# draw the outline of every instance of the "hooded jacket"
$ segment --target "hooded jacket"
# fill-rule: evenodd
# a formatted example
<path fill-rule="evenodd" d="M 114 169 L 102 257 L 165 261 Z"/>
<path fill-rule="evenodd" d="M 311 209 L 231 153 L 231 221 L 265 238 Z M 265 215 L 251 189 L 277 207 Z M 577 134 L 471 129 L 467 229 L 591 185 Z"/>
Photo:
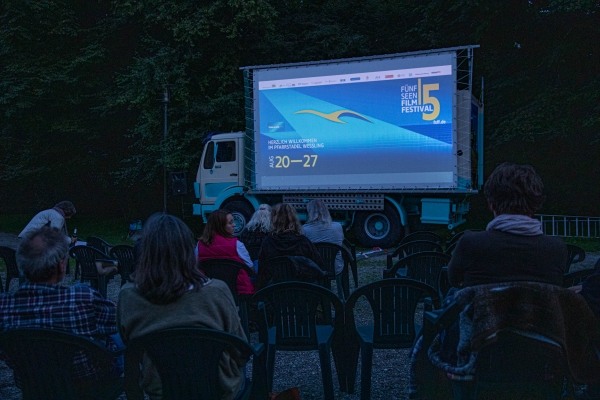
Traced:
<path fill-rule="evenodd" d="M 268 235 L 263 241 L 258 257 L 259 261 L 259 265 L 269 259 L 278 256 L 302 256 L 310 259 L 313 261 L 322 269 L 324 268 L 324 263 L 314 244 L 307 237 L 291 232 L 287 232 L 279 235 Z"/>

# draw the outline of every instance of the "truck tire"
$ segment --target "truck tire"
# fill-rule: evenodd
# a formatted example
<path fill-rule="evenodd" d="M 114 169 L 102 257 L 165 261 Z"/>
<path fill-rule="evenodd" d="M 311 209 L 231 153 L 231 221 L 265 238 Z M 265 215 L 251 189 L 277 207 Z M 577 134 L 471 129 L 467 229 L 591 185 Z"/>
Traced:
<path fill-rule="evenodd" d="M 236 226 L 234 236 L 239 236 L 244 228 L 251 218 L 254 211 L 251 205 L 244 201 L 231 201 L 221 208 L 231 213 L 233 217 Z"/>
<path fill-rule="evenodd" d="M 354 223 L 356 236 L 359 243 L 364 246 L 370 248 L 375 247 L 379 247 L 383 249 L 393 247 L 401 240 L 403 230 L 398 212 L 393 206 L 386 204 L 383 211 L 361 211 L 356 213 Z"/>

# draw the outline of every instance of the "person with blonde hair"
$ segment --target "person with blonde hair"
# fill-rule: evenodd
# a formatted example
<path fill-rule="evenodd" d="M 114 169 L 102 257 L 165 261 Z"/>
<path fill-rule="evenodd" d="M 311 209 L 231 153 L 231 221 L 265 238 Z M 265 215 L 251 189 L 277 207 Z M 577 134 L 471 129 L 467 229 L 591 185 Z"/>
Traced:
<path fill-rule="evenodd" d="M 258 209 L 257 209 L 248 223 L 244 228 L 238 239 L 241 242 L 246 246 L 255 245 L 260 245 L 264 239 L 272 230 L 271 219 L 271 207 L 267 204 L 261 204 Z"/>
<path fill-rule="evenodd" d="M 315 243 L 325 242 L 343 246 L 344 234 L 341 224 L 332 221 L 331 217 L 326 204 L 320 199 L 311 200 L 307 205 L 308 221 L 302 226 L 302 233 L 310 240 Z M 338 252 L 335 262 L 335 273 L 338 274 L 342 272 L 344 265 L 342 254 Z"/>
<path fill-rule="evenodd" d="M 259 255 L 259 265 L 271 258 L 281 256 L 302 256 L 314 261 L 322 270 L 324 267 L 323 260 L 310 240 L 302 234 L 302 228 L 295 210 L 291 205 L 283 203 L 278 203 L 272 210 L 271 215 L 272 231 L 263 241 Z"/>

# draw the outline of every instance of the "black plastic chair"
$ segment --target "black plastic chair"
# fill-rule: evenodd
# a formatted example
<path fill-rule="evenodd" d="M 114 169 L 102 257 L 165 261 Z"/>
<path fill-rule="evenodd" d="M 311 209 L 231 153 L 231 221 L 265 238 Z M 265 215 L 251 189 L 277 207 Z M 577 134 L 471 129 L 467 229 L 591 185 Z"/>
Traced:
<path fill-rule="evenodd" d="M 217 330 L 200 328 L 174 328 L 154 332 L 132 340 L 128 345 L 125 354 L 125 391 L 129 400 L 144 400 L 144 394 L 139 386 L 140 364 L 144 353 L 148 356 L 160 376 L 164 400 L 177 399 L 213 400 L 221 398 L 221 387 L 219 383 L 219 365 L 224 351 L 239 353 L 237 358 L 247 360 L 253 356 L 252 371 L 252 380 L 246 379 L 243 391 L 235 399 L 268 399 L 264 348 L 263 344 L 252 346 L 238 336 Z"/>
<path fill-rule="evenodd" d="M 425 240 L 434 242 L 443 245 L 444 241 L 443 237 L 433 232 L 429 231 L 419 231 L 408 234 L 401 241 L 399 245 L 402 245 L 409 242 L 419 240 Z"/>
<path fill-rule="evenodd" d="M 86 244 L 87 246 L 95 248 L 105 254 L 109 254 L 110 250 L 113 246 L 104 240 L 98 237 L 92 236 L 91 236 L 86 239 Z"/>
<path fill-rule="evenodd" d="M 81 280 L 82 284 L 86 280 L 90 281 L 91 286 L 95 288 L 105 297 L 107 296 L 107 284 L 109 279 L 113 277 L 115 273 L 104 275 L 99 275 L 96 265 L 96 261 L 115 261 L 106 254 L 95 248 L 88 246 L 74 246 L 69 249 L 69 253 L 81 266 Z"/>
<path fill-rule="evenodd" d="M 468 400 L 478 398 L 521 398 L 552 399 L 559 400 L 563 398 L 563 386 L 565 379 L 570 377 L 564 351 L 560 345 L 550 338 L 534 333 L 509 330 L 502 330 L 490 336 L 489 340 L 478 346 L 475 367 L 476 373 L 471 380 L 452 380 L 454 398 Z M 423 345 L 427 349 L 436 335 L 450 328 L 458 319 L 460 310 L 455 302 L 442 311 L 424 313 Z M 567 387 L 572 393 L 572 383 L 568 379 Z M 425 381 L 422 386 L 427 389 L 428 385 Z"/>
<path fill-rule="evenodd" d="M 339 298 L 346 299 L 349 295 L 349 269 L 351 269 L 354 260 L 351 254 L 347 248 L 332 243 L 324 242 L 319 242 L 314 244 L 325 265 L 327 274 L 325 283 L 327 288 L 331 290 L 331 281 L 335 279 Z M 344 266 L 342 271 L 338 274 L 336 274 L 335 270 L 337 254 L 341 254 Z"/>
<path fill-rule="evenodd" d="M 224 259 L 208 259 L 200 262 L 200 267 L 208 277 L 221 280 L 227 284 L 231 292 L 235 302 L 239 309 L 239 313 L 242 326 L 247 337 L 249 337 L 249 327 L 248 300 L 253 296 L 249 294 L 238 294 L 237 289 L 237 277 L 240 270 L 244 270 L 250 274 L 251 270 L 244 264 L 234 260 Z"/>
<path fill-rule="evenodd" d="M 440 285 L 440 277 L 442 274 L 442 269 L 448 265 L 451 257 L 444 253 L 438 252 L 422 252 L 410 255 L 401 259 L 390 269 L 383 271 L 383 279 L 398 277 L 404 277 L 417 280 L 427 284 L 433 287 L 440 293 L 442 292 Z M 401 268 L 406 270 L 406 276 L 400 276 L 398 273 Z"/>
<path fill-rule="evenodd" d="M 408 242 L 400 246 L 392 252 L 387 254 L 387 269 L 391 269 L 393 265 L 393 259 L 398 257 L 398 260 L 407 256 L 413 254 L 426 251 L 434 251 L 443 252 L 442 246 L 438 243 L 426 240 L 416 240 L 414 241 Z"/>
<path fill-rule="evenodd" d="M 447 245 L 445 251 L 444 249 L 444 253 L 450 255 L 451 257 L 456 247 L 458 242 L 454 242 L 454 243 Z"/>
<path fill-rule="evenodd" d="M 133 247 L 128 245 L 118 245 L 110 248 L 110 257 L 116 259 L 118 262 L 118 272 L 121 277 L 121 286 L 123 286 L 126 282 L 130 281 L 130 275 L 134 269 L 135 260 L 134 256 Z"/>
<path fill-rule="evenodd" d="M 257 290 L 272 284 L 293 281 L 298 281 L 312 283 L 323 286 L 325 281 L 326 272 L 322 270 L 313 262 L 305 257 L 295 256 L 279 256 L 268 259 L 263 263 L 259 265 L 258 275 L 256 283 Z M 307 270 L 299 271 L 298 266 L 298 262 L 304 260 L 306 269 Z"/>
<path fill-rule="evenodd" d="M 24 400 L 51 399 L 57 400 L 82 398 L 82 394 L 78 393 L 72 377 L 73 371 L 73 360 L 82 350 L 86 352 L 88 359 L 93 360 L 95 367 L 103 371 L 110 371 L 114 358 L 122 354 L 124 350 L 116 351 L 107 350 L 102 344 L 82 336 L 70 333 L 47 329 L 12 329 L 0 333 L 0 349 L 8 356 L 10 364 L 20 380 Z M 111 384 L 115 387 L 113 396 L 106 395 L 110 398 L 117 398 L 123 390 L 117 377 L 110 384 L 107 380 L 105 387 L 109 388 Z"/>
<path fill-rule="evenodd" d="M 415 313 L 418 302 L 424 298 L 429 297 L 435 310 L 440 307 L 440 297 L 436 289 L 424 283 L 410 279 L 393 278 L 375 282 L 362 286 L 352 293 L 346 303 L 345 309 L 346 313 L 347 329 L 356 333 L 360 344 L 362 370 L 361 371 L 361 399 L 370 399 L 372 362 L 373 349 L 389 349 L 408 348 L 412 347 L 420 331 L 421 327 L 415 324 Z M 357 302 L 361 297 L 365 297 L 371 307 L 373 318 L 372 324 L 356 326 L 354 315 L 354 309 Z M 356 373 L 357 359 L 348 365 L 350 375 L 349 381 L 353 389 Z"/>
<path fill-rule="evenodd" d="M 344 307 L 342 301 L 331 291 L 318 285 L 302 282 L 285 282 L 268 286 L 254 294 L 253 301 L 258 303 L 262 316 L 259 321 L 259 341 L 267 346 L 267 360 L 268 388 L 272 390 L 276 350 L 293 351 L 299 351 L 318 350 L 319 354 L 323 386 L 325 399 L 334 399 L 334 394 L 330 355 L 334 331 L 343 332 L 344 328 Z M 267 307 L 272 314 L 272 318 L 267 320 Z M 344 364 L 339 362 L 335 365 Z"/>
<path fill-rule="evenodd" d="M 2 258 L 6 266 L 6 279 L 5 290 L 2 286 L 1 276 L 0 279 L 0 291 L 4 290 L 8 292 L 10 287 L 10 283 L 13 278 L 19 279 L 19 272 L 18 267 L 16 261 L 16 251 L 10 247 L 0 246 L 0 258 Z M 21 285 L 21 279 L 19 283 Z"/>
<path fill-rule="evenodd" d="M 348 239 L 344 238 L 343 242 L 343 246 L 347 248 L 352 256 L 353 261 L 351 267 L 352 265 L 352 270 L 355 288 L 359 287 L 357 268 L 357 260 L 356 245 L 350 242 Z"/>
<path fill-rule="evenodd" d="M 575 271 L 564 274 L 563 279 L 563 287 L 567 288 L 573 286 L 579 285 L 584 281 L 590 276 L 595 274 L 598 271 L 595 267 L 586 269 Z"/>
<path fill-rule="evenodd" d="M 575 245 L 567 244 L 568 255 L 567 262 L 567 272 L 573 264 L 581 262 L 585 260 L 585 255 L 586 257 L 585 251 L 581 248 Z"/>

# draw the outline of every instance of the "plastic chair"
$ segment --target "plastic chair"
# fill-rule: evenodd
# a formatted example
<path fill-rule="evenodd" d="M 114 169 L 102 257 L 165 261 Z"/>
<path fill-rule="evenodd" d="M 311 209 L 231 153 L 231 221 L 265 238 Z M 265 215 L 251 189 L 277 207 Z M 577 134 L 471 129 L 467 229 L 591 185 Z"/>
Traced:
<path fill-rule="evenodd" d="M 418 231 L 407 235 L 402 239 L 399 245 L 402 245 L 409 242 L 419 240 L 425 240 L 437 243 L 441 245 L 444 243 L 443 237 L 433 232 L 429 231 Z"/>
<path fill-rule="evenodd" d="M 590 268 L 586 269 L 575 271 L 564 274 L 562 287 L 566 288 L 579 285 L 584 281 L 590 276 L 595 274 L 597 272 L 597 268 Z"/>
<path fill-rule="evenodd" d="M 332 243 L 324 242 L 319 242 L 314 244 L 325 265 L 327 273 L 325 283 L 327 288 L 331 290 L 331 281 L 335 279 L 339 298 L 346 299 L 349 295 L 349 269 L 352 268 L 353 259 L 351 254 L 347 248 Z M 335 271 L 335 267 L 337 255 L 341 253 L 344 265 L 343 270 L 337 275 Z"/>
<path fill-rule="evenodd" d="M 393 260 L 396 256 L 400 259 L 412 254 L 427 251 L 434 251 L 443 252 L 442 246 L 438 243 L 426 240 L 417 240 L 408 242 L 400 246 L 395 250 L 387 255 L 387 269 L 391 269 L 393 265 Z"/>
<path fill-rule="evenodd" d="M 91 236 L 86 239 L 86 245 L 90 247 L 96 248 L 98 250 L 106 254 L 109 254 L 110 250 L 113 246 L 99 237 Z"/>
<path fill-rule="evenodd" d="M 406 277 L 420 281 L 433 287 L 440 293 L 440 277 L 443 268 L 447 266 L 451 257 L 444 253 L 438 252 L 422 252 L 410 255 L 401 259 L 390 269 L 383 271 L 383 278 L 403 277 L 398 274 L 400 267 L 406 270 Z"/>
<path fill-rule="evenodd" d="M 347 329 L 356 332 L 360 343 L 361 359 L 361 400 L 370 399 L 373 349 L 389 349 L 408 348 L 412 347 L 421 328 L 415 324 L 415 313 L 418 302 L 425 297 L 430 297 L 434 309 L 438 309 L 440 305 L 440 297 L 436 289 L 424 283 L 410 279 L 393 278 L 375 282 L 362 286 L 352 293 L 346 303 L 345 309 L 346 313 Z M 354 309 L 357 302 L 361 297 L 365 297 L 371 307 L 373 318 L 372 324 L 356 326 L 354 315 Z M 351 373 L 349 381 L 353 388 L 355 380 L 357 359 L 349 366 Z"/>
<path fill-rule="evenodd" d="M 236 282 L 240 269 L 246 270 L 250 275 L 250 269 L 244 264 L 234 260 L 224 259 L 214 259 L 208 259 L 200 262 L 200 267 L 208 277 L 221 280 L 225 282 L 229 288 L 231 292 L 235 302 L 239 309 L 239 313 L 242 326 L 247 337 L 249 337 L 249 327 L 248 300 L 253 296 L 249 294 L 238 294 Z"/>
<path fill-rule="evenodd" d="M 500 331 L 489 337 L 487 341 L 479 345 L 475 365 L 476 375 L 466 376 L 460 380 L 451 378 L 454 398 L 468 400 L 478 398 L 525 398 L 562 399 L 564 378 L 570 376 L 563 349 L 559 344 L 550 338 L 531 332 L 514 331 L 509 329 Z M 460 310 L 455 302 L 440 312 L 425 312 L 424 317 L 424 337 L 423 348 L 428 348 L 435 335 L 448 329 L 458 321 Z M 571 382 L 567 381 L 568 388 L 572 391 Z M 424 381 L 423 388 L 429 386 Z"/>
<path fill-rule="evenodd" d="M 246 359 L 253 357 L 252 370 L 252 380 L 246 379 L 244 389 L 235 399 L 268 399 L 264 350 L 264 345 L 260 344 L 253 347 L 240 337 L 218 330 L 199 328 L 174 328 L 153 332 L 130 341 L 125 353 L 125 391 L 129 400 L 144 400 L 143 390 L 139 387 L 140 364 L 144 353 L 148 356 L 160 377 L 164 399 L 184 399 L 211 400 L 221 398 L 219 379 L 219 364 L 224 351 L 239 353 L 239 358 Z"/>
<path fill-rule="evenodd" d="M 267 370 L 269 391 L 272 388 L 276 350 L 293 351 L 299 351 L 318 350 L 320 362 L 325 399 L 334 399 L 334 394 L 330 355 L 334 331 L 343 332 L 344 310 L 342 301 L 331 291 L 318 285 L 302 282 L 287 282 L 270 285 L 256 293 L 252 299 L 258 303 L 262 316 L 259 321 L 259 341 L 267 346 Z M 268 322 L 266 314 L 267 307 L 274 315 Z"/>
<path fill-rule="evenodd" d="M 76 334 L 47 329 L 12 329 L 0 333 L 0 347 L 10 360 L 11 366 L 19 377 L 24 400 L 43 399 L 82 399 L 82 394 L 77 392 L 72 376 L 73 370 L 73 360 L 83 349 L 86 353 L 88 358 L 93 360 L 95 366 L 103 371 L 110 371 L 115 357 L 119 356 L 123 351 L 109 351 L 101 344 L 88 338 Z M 106 397 L 115 399 L 121 394 L 122 390 L 119 379 L 115 378 L 111 383 L 115 385 L 114 395 Z M 112 393 L 108 380 L 104 386 Z"/>
<path fill-rule="evenodd" d="M 299 281 L 317 284 L 323 286 L 326 272 L 321 270 L 312 260 L 298 256 L 279 256 L 268 259 L 262 264 L 260 264 L 256 284 L 257 290 L 272 284 L 293 281 Z M 305 271 L 299 271 L 298 266 L 298 262 L 305 262 Z"/>
<path fill-rule="evenodd" d="M 585 251 L 581 248 L 575 245 L 567 244 L 568 255 L 567 260 L 567 270 L 568 272 L 571 266 L 571 265 L 584 261 L 586 256 Z"/>
<path fill-rule="evenodd" d="M 81 283 L 89 279 L 91 286 L 95 288 L 105 297 L 107 296 L 107 281 L 114 276 L 114 273 L 106 275 L 99 275 L 96 265 L 96 262 L 101 260 L 108 261 L 114 261 L 106 254 L 95 248 L 88 246 L 74 246 L 69 249 L 69 254 L 81 264 Z"/>
<path fill-rule="evenodd" d="M 22 284 L 20 277 L 18 267 L 16 261 L 16 251 L 10 247 L 0 246 L 0 258 L 3 259 L 6 266 L 6 281 L 5 290 L 2 286 L 1 276 L 0 279 L 0 292 L 4 289 L 7 293 L 10 287 L 10 283 L 13 278 L 19 279 L 19 284 Z"/>
<path fill-rule="evenodd" d="M 357 262 L 356 245 L 350 242 L 348 239 L 344 238 L 343 242 L 343 246 L 347 248 L 352 256 L 353 261 L 351 266 L 353 275 L 355 289 L 359 286 L 358 280 L 357 267 Z"/>
<path fill-rule="evenodd" d="M 110 251 L 110 257 L 116 259 L 118 262 L 118 272 L 121 277 L 121 286 L 123 286 L 126 282 L 130 281 L 130 275 L 134 269 L 135 259 L 133 250 L 133 246 L 125 245 L 119 245 L 111 248 Z"/>

